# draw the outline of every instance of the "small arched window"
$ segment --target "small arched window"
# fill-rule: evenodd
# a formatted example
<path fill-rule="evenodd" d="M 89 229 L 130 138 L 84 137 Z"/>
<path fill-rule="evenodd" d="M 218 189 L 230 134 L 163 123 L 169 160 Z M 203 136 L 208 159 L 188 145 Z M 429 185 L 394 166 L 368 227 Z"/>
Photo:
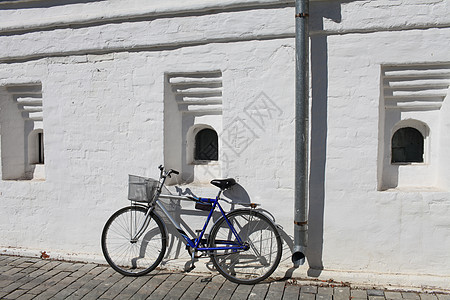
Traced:
<path fill-rule="evenodd" d="M 392 138 L 391 145 L 392 149 L 391 154 L 391 163 L 420 163 L 424 161 L 424 138 L 421 132 L 415 128 L 409 127 L 405 127 L 397 130 L 394 134 Z"/>
<path fill-rule="evenodd" d="M 37 163 L 40 164 L 44 164 L 44 146 L 43 133 L 41 132 L 39 132 L 37 136 L 36 146 L 38 154 L 37 157 Z"/>
<path fill-rule="evenodd" d="M 218 136 L 216 132 L 212 129 L 207 128 L 201 130 L 196 134 L 195 139 L 195 152 L 194 159 L 199 160 L 218 161 Z"/>
<path fill-rule="evenodd" d="M 28 147 L 29 163 L 32 164 L 44 164 L 44 138 L 43 131 L 42 129 L 38 129 L 31 132 L 28 138 L 28 142 L 29 148 Z"/>

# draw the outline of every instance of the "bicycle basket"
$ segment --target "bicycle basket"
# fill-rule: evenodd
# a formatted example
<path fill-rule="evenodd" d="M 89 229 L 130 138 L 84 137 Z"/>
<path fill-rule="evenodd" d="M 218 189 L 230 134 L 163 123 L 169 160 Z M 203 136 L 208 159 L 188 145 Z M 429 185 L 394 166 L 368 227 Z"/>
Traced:
<path fill-rule="evenodd" d="M 128 199 L 132 201 L 141 202 L 150 202 L 153 198 L 157 190 L 159 182 L 154 179 L 142 177 L 141 176 L 129 175 L 129 182 Z"/>

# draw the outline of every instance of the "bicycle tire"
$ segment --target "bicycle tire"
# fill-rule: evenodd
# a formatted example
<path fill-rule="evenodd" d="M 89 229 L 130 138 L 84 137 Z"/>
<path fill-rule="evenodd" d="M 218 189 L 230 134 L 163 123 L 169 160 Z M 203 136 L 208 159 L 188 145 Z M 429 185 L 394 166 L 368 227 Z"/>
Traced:
<path fill-rule="evenodd" d="M 106 260 L 111 267 L 122 275 L 129 276 L 139 276 L 144 275 L 152 271 L 159 265 L 163 258 L 166 250 L 167 237 L 164 224 L 160 217 L 153 212 L 150 213 L 150 219 L 148 224 L 143 233 L 136 242 L 131 239 L 144 221 L 147 208 L 139 206 L 130 206 L 121 209 L 113 214 L 108 220 L 105 225 L 102 233 L 101 244 L 103 253 Z"/>
<path fill-rule="evenodd" d="M 230 281 L 240 284 L 255 284 L 267 278 L 275 271 L 281 259 L 282 251 L 282 243 L 280 235 L 276 227 L 270 219 L 260 212 L 248 209 L 230 211 L 226 216 L 241 238 L 243 242 L 249 246 L 249 250 L 211 250 L 210 255 L 212 261 L 217 271 Z M 216 223 L 211 230 L 209 244 L 211 248 L 223 246 L 228 243 L 222 241 L 235 241 L 236 239 L 223 216 Z"/>

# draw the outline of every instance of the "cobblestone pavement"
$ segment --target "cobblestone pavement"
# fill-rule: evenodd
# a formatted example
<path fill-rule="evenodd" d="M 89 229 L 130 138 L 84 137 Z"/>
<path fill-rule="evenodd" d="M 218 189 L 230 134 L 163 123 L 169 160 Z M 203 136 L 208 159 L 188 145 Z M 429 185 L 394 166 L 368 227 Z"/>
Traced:
<path fill-rule="evenodd" d="M 364 299 L 369 300 L 450 300 L 450 294 L 387 291 L 378 289 L 355 289 L 345 286 L 338 286 L 324 283 L 315 285 L 307 285 L 291 280 L 278 281 L 274 280 L 254 285 L 239 285 L 228 281 L 219 275 L 194 275 L 178 272 L 172 272 L 160 270 L 142 277 L 124 277 L 107 266 L 87 263 L 75 263 L 34 258 L 0 255 L 0 299 L 171 299 L 279 299 L 322 300 L 360 300 Z"/>

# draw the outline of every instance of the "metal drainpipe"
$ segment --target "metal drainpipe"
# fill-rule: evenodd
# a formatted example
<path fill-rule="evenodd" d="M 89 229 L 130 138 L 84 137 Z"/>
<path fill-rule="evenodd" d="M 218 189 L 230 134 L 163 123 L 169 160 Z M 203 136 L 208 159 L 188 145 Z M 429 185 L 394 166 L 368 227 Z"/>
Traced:
<path fill-rule="evenodd" d="M 309 33 L 308 29 L 309 11 L 309 0 L 295 0 L 296 37 L 295 41 L 296 47 L 296 96 L 295 149 L 295 204 L 294 227 L 294 245 L 292 259 L 295 267 L 305 263 L 305 256 L 307 244 L 308 216 L 308 165 L 309 157 L 308 153 L 309 149 L 309 75 Z"/>

